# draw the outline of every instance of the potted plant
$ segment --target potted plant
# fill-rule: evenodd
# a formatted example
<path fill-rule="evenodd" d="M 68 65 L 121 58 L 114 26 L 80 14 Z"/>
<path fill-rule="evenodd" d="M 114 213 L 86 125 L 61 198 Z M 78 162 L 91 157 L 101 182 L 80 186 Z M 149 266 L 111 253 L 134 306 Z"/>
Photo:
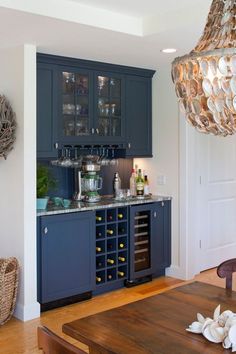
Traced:
<path fill-rule="evenodd" d="M 48 167 L 44 165 L 38 164 L 37 167 L 37 209 L 41 209 L 45 210 L 47 206 L 48 200 L 49 199 L 48 194 L 49 189 L 51 189 L 55 188 L 56 184 L 56 182 L 50 171 Z"/>

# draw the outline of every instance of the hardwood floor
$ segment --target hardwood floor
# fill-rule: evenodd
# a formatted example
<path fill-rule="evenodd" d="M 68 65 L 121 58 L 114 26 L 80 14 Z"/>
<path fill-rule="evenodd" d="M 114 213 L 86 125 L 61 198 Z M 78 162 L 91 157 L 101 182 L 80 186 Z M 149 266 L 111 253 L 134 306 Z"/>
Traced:
<path fill-rule="evenodd" d="M 109 293 L 97 296 L 89 300 L 57 309 L 42 313 L 41 317 L 24 323 L 14 318 L 13 318 L 4 325 L 0 327 L 0 354 L 42 354 L 42 352 L 37 349 L 37 341 L 36 330 L 38 325 L 42 324 L 47 326 L 61 336 L 65 338 L 72 343 L 87 351 L 86 347 L 69 337 L 64 335 L 61 330 L 63 323 L 67 322 L 90 315 L 142 299 L 149 296 L 157 294 L 166 290 L 178 286 L 184 281 L 168 277 L 161 277 L 148 283 L 131 288 L 126 288 Z M 218 278 L 215 269 L 202 273 L 196 277 L 196 279 L 204 282 L 224 287 L 224 280 Z"/>

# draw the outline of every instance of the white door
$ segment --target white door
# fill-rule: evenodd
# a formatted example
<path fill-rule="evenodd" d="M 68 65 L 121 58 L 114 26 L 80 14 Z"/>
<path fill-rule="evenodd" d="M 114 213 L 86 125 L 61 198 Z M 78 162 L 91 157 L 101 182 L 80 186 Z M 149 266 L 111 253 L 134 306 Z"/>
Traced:
<path fill-rule="evenodd" d="M 232 136 L 223 138 L 198 133 L 196 146 L 197 152 L 197 172 L 199 173 L 197 193 L 196 194 L 196 211 L 197 221 L 196 225 L 199 237 L 200 257 L 199 262 L 201 271 L 217 266 L 223 261 L 230 258 L 236 258 L 236 136 Z"/>

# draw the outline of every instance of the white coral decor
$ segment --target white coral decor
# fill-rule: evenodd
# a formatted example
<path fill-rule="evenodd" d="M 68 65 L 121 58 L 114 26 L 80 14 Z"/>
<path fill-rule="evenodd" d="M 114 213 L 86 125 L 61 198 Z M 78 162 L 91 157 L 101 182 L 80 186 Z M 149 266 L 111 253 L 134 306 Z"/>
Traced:
<path fill-rule="evenodd" d="M 236 352 L 236 314 L 229 310 L 224 311 L 220 315 L 220 305 L 218 305 L 215 310 L 213 315 L 213 319 L 209 318 L 204 318 L 199 312 L 197 315 L 197 321 L 194 321 L 186 330 L 193 333 L 202 334 L 207 339 L 211 342 L 218 343 L 222 343 L 222 346 L 226 349 L 232 348 L 232 352 Z"/>

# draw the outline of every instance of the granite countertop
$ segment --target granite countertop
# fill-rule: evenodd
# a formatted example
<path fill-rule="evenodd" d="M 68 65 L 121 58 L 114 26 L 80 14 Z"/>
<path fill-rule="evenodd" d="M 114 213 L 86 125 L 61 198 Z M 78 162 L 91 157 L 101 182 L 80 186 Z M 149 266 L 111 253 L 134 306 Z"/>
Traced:
<path fill-rule="evenodd" d="M 110 196 L 103 196 L 99 202 L 95 203 L 81 202 L 73 201 L 69 208 L 59 207 L 54 206 L 49 204 L 46 210 L 37 210 L 37 216 L 44 216 L 60 214 L 76 212 L 94 210 L 99 209 L 103 209 L 115 207 L 119 207 L 131 205 L 144 204 L 156 202 L 161 201 L 169 200 L 173 199 L 169 196 L 155 196 L 140 198 L 134 198 L 123 200 L 116 200 Z"/>

